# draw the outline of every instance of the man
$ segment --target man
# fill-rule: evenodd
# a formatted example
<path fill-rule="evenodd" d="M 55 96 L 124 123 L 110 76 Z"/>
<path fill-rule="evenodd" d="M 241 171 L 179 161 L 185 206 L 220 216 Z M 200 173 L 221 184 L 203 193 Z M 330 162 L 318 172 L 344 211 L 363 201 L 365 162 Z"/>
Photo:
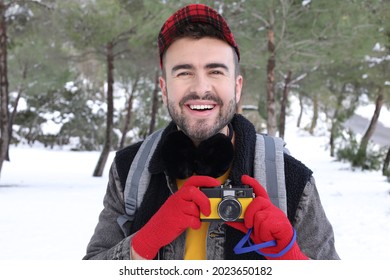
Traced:
<path fill-rule="evenodd" d="M 129 186 L 126 181 L 141 174 L 131 172 L 137 153 L 143 146 L 139 143 L 128 147 L 118 152 L 110 171 L 110 177 L 102 211 L 94 234 L 88 246 L 85 259 L 305 259 L 339 259 L 334 247 L 334 236 L 332 228 L 324 213 L 310 170 L 288 154 L 283 154 L 284 181 L 287 204 L 285 212 L 274 205 L 263 187 L 254 177 L 255 169 L 259 169 L 256 132 L 252 124 L 243 117 L 234 113 L 241 96 L 243 78 L 239 73 L 239 49 L 226 22 L 215 10 L 201 4 L 191 4 L 174 13 L 164 24 L 159 35 L 160 64 L 163 72 L 160 82 L 163 100 L 173 120 L 161 134 L 161 138 L 152 153 L 150 162 L 146 168 L 149 173 L 147 188 L 135 216 L 120 225 L 116 221 L 127 214 L 125 202 Z M 208 220 L 215 207 L 203 189 L 216 187 L 228 182 L 237 188 L 247 184 L 254 194 L 241 220 Z M 242 245 L 247 241 L 251 245 L 237 251 L 237 243 Z"/>

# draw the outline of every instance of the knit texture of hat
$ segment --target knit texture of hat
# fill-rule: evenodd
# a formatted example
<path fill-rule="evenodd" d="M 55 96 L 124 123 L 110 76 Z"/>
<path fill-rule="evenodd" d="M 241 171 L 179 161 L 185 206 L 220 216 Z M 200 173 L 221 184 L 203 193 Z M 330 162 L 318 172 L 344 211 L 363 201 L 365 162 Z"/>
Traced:
<path fill-rule="evenodd" d="M 184 7 L 177 11 L 171 16 L 167 20 L 162 27 L 160 32 L 158 36 L 158 43 L 160 59 L 160 66 L 162 66 L 162 58 L 164 53 L 173 41 L 177 36 L 178 30 L 189 24 L 196 23 L 204 23 L 212 25 L 215 29 L 222 33 L 226 42 L 233 47 L 237 54 L 239 61 L 240 55 L 238 46 L 234 39 L 233 35 L 231 31 L 223 17 L 213 9 L 205 5 L 199 4 L 191 4 Z"/>

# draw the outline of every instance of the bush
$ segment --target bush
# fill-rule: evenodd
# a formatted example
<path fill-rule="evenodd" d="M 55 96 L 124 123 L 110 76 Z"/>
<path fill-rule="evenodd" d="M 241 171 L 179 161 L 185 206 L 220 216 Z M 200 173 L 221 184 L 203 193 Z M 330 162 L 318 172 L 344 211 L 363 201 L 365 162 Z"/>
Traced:
<path fill-rule="evenodd" d="M 82 88 L 83 84 L 75 84 L 73 89 L 62 88 L 37 95 L 29 95 L 25 97 L 26 103 L 28 109 L 18 112 L 14 124 L 13 143 L 24 143 L 33 144 L 36 142 L 41 143 L 46 147 L 52 147 L 56 145 L 66 145 L 75 150 L 100 150 L 105 140 L 105 105 L 94 96 L 94 92 L 88 92 L 86 89 Z M 115 144 L 118 139 L 113 139 Z M 51 129 L 44 129 L 45 127 Z"/>
<path fill-rule="evenodd" d="M 353 133 L 349 132 L 349 137 L 345 138 L 345 142 L 343 147 L 339 148 L 336 153 L 337 160 L 345 162 L 350 162 L 353 169 L 354 168 L 360 168 L 363 170 L 381 170 L 385 154 L 384 149 L 377 149 L 370 145 L 367 147 L 367 151 L 365 152 L 359 150 L 359 146 L 360 146 Z"/>

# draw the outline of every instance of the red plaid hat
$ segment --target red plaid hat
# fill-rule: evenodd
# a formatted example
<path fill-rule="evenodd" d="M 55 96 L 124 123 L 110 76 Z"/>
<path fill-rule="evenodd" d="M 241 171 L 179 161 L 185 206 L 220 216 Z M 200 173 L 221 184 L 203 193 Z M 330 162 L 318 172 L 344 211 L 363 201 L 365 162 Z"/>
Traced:
<path fill-rule="evenodd" d="M 226 42 L 233 47 L 236 52 L 238 56 L 238 60 L 240 59 L 240 55 L 238 46 L 234 39 L 233 35 L 231 31 L 223 17 L 213 9 L 205 5 L 199 4 L 191 4 L 184 7 L 177 11 L 171 16 L 167 20 L 162 27 L 158 36 L 158 43 L 160 58 L 160 66 L 162 66 L 162 58 L 164 53 L 176 37 L 177 35 L 177 31 L 183 26 L 193 23 L 206 23 L 212 25 L 216 29 L 222 33 L 224 37 Z"/>

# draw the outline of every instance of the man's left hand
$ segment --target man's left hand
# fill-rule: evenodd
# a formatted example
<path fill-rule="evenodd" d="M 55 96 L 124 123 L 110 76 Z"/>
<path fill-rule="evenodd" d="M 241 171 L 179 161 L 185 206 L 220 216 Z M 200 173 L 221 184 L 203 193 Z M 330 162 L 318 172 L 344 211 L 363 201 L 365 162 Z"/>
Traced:
<path fill-rule="evenodd" d="M 293 227 L 284 213 L 284 212 L 272 204 L 266 191 L 257 180 L 247 175 L 242 175 L 242 183 L 252 187 L 256 196 L 247 208 L 244 217 L 244 223 L 240 222 L 228 222 L 227 224 L 245 233 L 251 228 L 253 228 L 251 238 L 256 244 L 258 244 L 273 240 L 277 241 L 275 246 L 262 249 L 260 253 L 273 254 L 277 254 L 287 247 L 293 238 L 294 232 Z M 298 245 L 295 241 L 290 250 L 287 251 L 283 256 L 275 258 L 269 257 L 265 257 L 268 259 L 292 259 L 303 260 L 308 259 L 301 251 Z"/>

